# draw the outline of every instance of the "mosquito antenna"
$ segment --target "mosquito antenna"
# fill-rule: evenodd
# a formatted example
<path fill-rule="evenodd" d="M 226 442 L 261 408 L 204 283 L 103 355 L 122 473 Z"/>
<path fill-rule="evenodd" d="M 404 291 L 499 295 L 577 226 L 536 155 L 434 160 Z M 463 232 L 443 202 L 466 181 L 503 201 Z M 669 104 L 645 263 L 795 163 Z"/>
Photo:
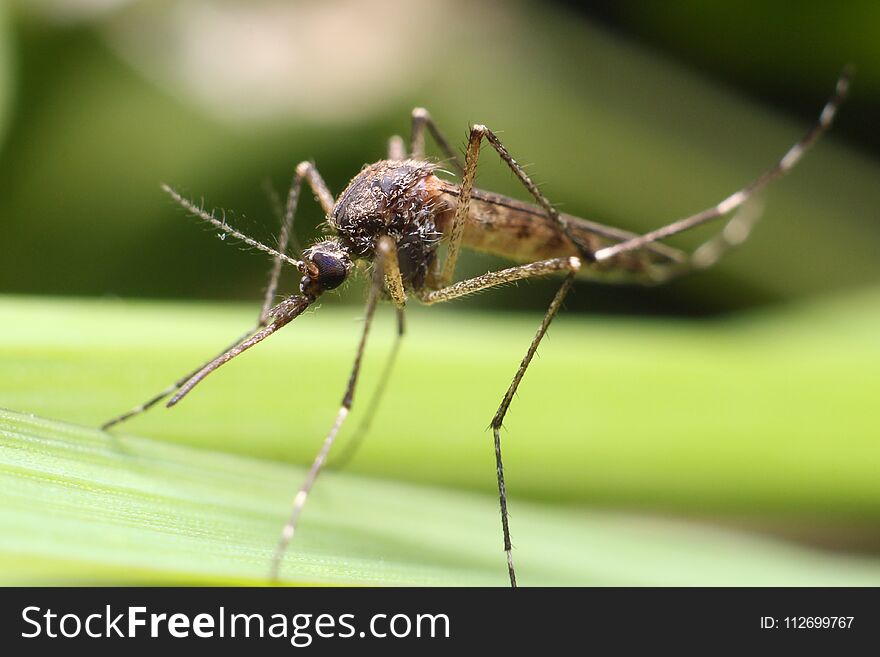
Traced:
<path fill-rule="evenodd" d="M 698 213 L 677 221 L 635 238 L 598 250 L 594 255 L 597 261 L 605 260 L 625 252 L 640 249 L 648 244 L 682 232 L 727 214 L 744 204 L 753 194 L 789 171 L 802 157 L 806 151 L 827 129 L 831 125 L 837 110 L 847 94 L 853 71 L 848 65 L 842 72 L 837 81 L 834 92 L 824 106 L 818 119 L 802 138 L 789 149 L 773 168 L 766 171 L 746 186 L 732 194 L 714 206 Z"/>
<path fill-rule="evenodd" d="M 166 184 L 162 184 L 162 189 L 167 193 L 180 205 L 195 216 L 213 225 L 228 234 L 257 249 L 299 268 L 303 263 L 288 256 L 248 236 L 233 228 L 223 221 L 217 218 L 211 213 L 206 212 L 203 208 L 182 196 L 175 190 Z"/>

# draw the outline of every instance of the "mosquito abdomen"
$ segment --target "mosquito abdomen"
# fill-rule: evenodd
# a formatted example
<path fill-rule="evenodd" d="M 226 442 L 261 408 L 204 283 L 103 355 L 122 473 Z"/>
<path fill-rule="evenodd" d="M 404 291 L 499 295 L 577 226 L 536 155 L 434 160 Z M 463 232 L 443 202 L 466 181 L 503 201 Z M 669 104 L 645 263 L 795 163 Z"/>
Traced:
<path fill-rule="evenodd" d="M 532 262 L 562 257 L 579 256 L 580 250 L 558 228 L 546 214 L 542 208 L 490 192 L 474 189 L 471 197 L 462 245 L 467 248 L 488 253 L 518 262 Z M 593 263 L 581 270 L 582 276 L 627 279 L 644 275 L 653 265 L 680 261 L 680 251 L 661 244 L 654 244 L 642 250 L 625 253 L 601 263 Z M 581 247 L 592 253 L 602 248 L 632 238 L 634 234 L 568 215 L 562 214 L 562 218 Z M 451 226 L 453 214 L 458 202 L 458 186 L 435 177 L 427 183 L 428 189 L 436 193 L 439 206 L 446 210 L 436 215 L 437 227 L 445 233 Z"/>

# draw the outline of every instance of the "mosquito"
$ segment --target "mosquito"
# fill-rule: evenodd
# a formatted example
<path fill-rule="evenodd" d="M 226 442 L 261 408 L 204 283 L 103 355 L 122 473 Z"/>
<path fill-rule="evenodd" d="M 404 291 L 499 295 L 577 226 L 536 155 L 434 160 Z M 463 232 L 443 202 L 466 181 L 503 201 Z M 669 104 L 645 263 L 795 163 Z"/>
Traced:
<path fill-rule="evenodd" d="M 688 272 L 709 267 L 748 236 L 760 213 L 752 201 L 754 194 L 790 170 L 829 126 L 848 89 L 851 74 L 845 69 L 815 123 L 770 169 L 711 207 L 641 235 L 561 213 L 552 205 L 494 132 L 480 123 L 470 127 L 463 163 L 425 108 L 412 110 L 409 150 L 400 135 L 389 138 L 387 159 L 364 166 L 336 199 L 311 161 L 297 165 L 282 213 L 278 202 L 281 227 L 275 249 L 240 232 L 167 186 L 162 187 L 186 211 L 247 245 L 272 256 L 273 262 L 257 325 L 214 358 L 143 403 L 101 425 L 106 430 L 150 408 L 170 396 L 165 406 L 175 406 L 212 372 L 289 324 L 327 292 L 339 287 L 359 266 L 371 271 L 364 320 L 354 362 L 337 415 L 294 500 L 270 564 L 270 579 L 275 581 L 309 495 L 352 406 L 364 351 L 378 301 L 391 300 L 398 314 L 397 338 L 378 390 L 383 387 L 404 331 L 404 309 L 410 296 L 427 305 L 447 302 L 498 286 L 534 277 L 563 276 L 560 284 L 489 425 L 493 435 L 503 543 L 510 585 L 516 587 L 502 458 L 500 430 L 512 400 L 542 340 L 577 276 L 602 282 L 663 283 Z M 535 202 L 527 203 L 473 187 L 482 143 L 490 144 Z M 303 183 L 307 183 L 326 216 L 327 234 L 294 258 L 287 254 Z M 457 261 L 462 247 L 491 253 L 521 264 L 453 283 Z M 666 245 L 661 240 L 728 215 L 723 229 L 690 253 Z M 273 304 L 283 264 L 293 265 L 302 276 L 298 291 Z M 440 168 L 440 163 L 426 157 L 426 133 L 430 135 L 459 176 Z"/>

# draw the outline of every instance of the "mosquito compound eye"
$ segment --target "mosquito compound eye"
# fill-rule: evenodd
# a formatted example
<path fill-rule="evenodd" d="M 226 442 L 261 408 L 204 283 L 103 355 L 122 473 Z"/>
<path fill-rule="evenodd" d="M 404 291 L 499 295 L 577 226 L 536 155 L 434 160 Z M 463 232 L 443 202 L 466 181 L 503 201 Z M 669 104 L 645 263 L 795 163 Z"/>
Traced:
<path fill-rule="evenodd" d="M 348 273 L 345 263 L 339 258 L 322 252 L 313 253 L 311 260 L 318 269 L 317 282 L 320 287 L 324 290 L 334 289 L 343 283 Z"/>

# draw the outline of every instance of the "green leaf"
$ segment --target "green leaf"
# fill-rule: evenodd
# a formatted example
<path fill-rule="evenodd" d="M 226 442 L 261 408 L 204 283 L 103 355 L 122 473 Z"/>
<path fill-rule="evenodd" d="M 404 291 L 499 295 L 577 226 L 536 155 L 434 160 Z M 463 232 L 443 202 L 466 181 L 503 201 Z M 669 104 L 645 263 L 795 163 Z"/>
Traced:
<path fill-rule="evenodd" d="M 869 531 L 880 517 L 875 374 L 880 364 L 878 291 L 867 291 L 852 297 L 729 321 L 689 323 L 561 316 L 524 382 L 504 432 L 515 556 L 523 584 L 880 584 L 880 561 L 822 552 L 689 521 L 662 519 L 674 515 L 813 531 L 813 538 L 835 539 L 850 529 Z M 173 412 L 159 408 L 132 421 L 117 435 L 12 412 L 0 414 L 0 579 L 6 583 L 110 582 L 262 583 L 290 499 L 305 475 L 301 464 L 310 463 L 336 411 L 360 326 L 349 309 L 334 310 L 329 302 L 214 374 Z M 326 471 L 317 483 L 283 572 L 292 583 L 506 584 L 488 420 L 539 320 L 531 316 L 430 311 L 410 313 L 409 332 L 387 399 L 361 451 L 346 472 Z M 0 298 L 0 405 L 93 426 L 149 396 L 223 346 L 252 321 L 252 310 L 242 307 Z M 341 444 L 351 438 L 393 334 L 391 313 L 380 316 L 364 368 L 363 385 Z M 127 430 L 163 440 L 129 436 Z"/>
<path fill-rule="evenodd" d="M 303 478 L 303 469 L 132 437 L 118 438 L 96 430 L 0 411 L 0 566 L 3 583 L 101 582 L 258 584 L 264 582 L 270 555 L 292 486 Z M 284 569 L 285 581 L 303 583 L 504 585 L 504 562 L 498 546 L 497 511 L 491 497 L 328 472 L 314 495 Z M 611 513 L 566 511 L 521 502 L 516 508 L 517 558 L 523 584 L 793 584 L 880 584 L 880 564 L 851 558 L 831 557 L 729 533 Z"/>
<path fill-rule="evenodd" d="M 556 503 L 625 505 L 630 508 L 760 516 L 783 514 L 811 523 L 847 521 L 876 527 L 880 518 L 880 424 L 876 412 L 876 372 L 880 370 L 880 292 L 871 290 L 846 298 L 729 320 L 693 322 L 560 315 L 524 380 L 507 419 L 503 440 L 512 496 Z M 197 303 L 160 304 L 12 298 L 0 304 L 0 406 L 94 426 L 150 397 L 224 347 L 254 321 L 254 307 Z M 408 333 L 385 401 L 351 469 L 364 474 L 494 493 L 493 439 L 486 428 L 540 320 L 535 315 L 462 313 L 439 308 L 414 308 L 408 312 Z M 320 307 L 213 374 L 173 411 L 160 406 L 119 427 L 120 431 L 251 456 L 308 465 L 314 457 L 339 406 L 360 330 L 359 311 L 335 307 L 330 296 Z M 393 313 L 384 307 L 377 317 L 352 414 L 340 438 L 340 447 L 353 433 L 376 384 L 394 332 Z"/>

